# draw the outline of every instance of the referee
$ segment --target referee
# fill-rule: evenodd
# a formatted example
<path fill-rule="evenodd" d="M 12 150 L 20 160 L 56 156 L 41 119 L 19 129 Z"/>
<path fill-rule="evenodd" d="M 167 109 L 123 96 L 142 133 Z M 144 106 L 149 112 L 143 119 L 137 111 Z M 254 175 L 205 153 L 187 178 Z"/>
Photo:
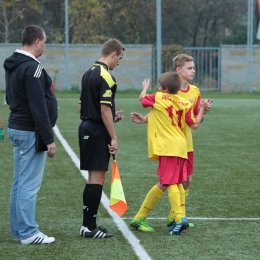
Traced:
<path fill-rule="evenodd" d="M 105 176 L 108 167 L 111 154 L 117 155 L 118 150 L 117 135 L 114 127 L 114 123 L 119 121 L 124 117 L 120 114 L 124 111 L 115 111 L 115 104 L 114 100 L 117 88 L 116 79 L 110 74 L 109 70 L 113 70 L 120 62 L 123 57 L 125 50 L 120 41 L 116 39 L 110 39 L 103 44 L 100 58 L 83 76 L 81 84 L 80 106 L 80 117 L 82 121 L 79 128 L 80 168 L 82 170 L 87 170 L 89 174 L 87 183 L 83 192 L 83 223 L 80 229 L 80 235 L 86 238 L 107 238 L 115 236 L 103 227 L 98 227 L 96 223 L 97 214 L 100 203 Z"/>

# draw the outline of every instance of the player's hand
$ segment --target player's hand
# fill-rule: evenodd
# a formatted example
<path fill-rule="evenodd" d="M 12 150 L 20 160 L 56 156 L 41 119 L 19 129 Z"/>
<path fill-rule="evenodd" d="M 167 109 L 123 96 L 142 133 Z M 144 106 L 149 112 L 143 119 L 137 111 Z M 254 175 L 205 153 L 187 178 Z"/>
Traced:
<path fill-rule="evenodd" d="M 211 107 L 213 103 L 213 100 L 211 99 L 205 99 L 205 100 L 207 103 L 208 104 L 204 112 L 204 114 L 205 114 L 210 111 Z"/>
<path fill-rule="evenodd" d="M 208 106 L 208 100 L 206 99 L 201 99 L 200 104 L 200 109 L 203 109 L 205 111 Z"/>
<path fill-rule="evenodd" d="M 116 111 L 115 113 L 115 117 L 114 122 L 118 122 L 124 118 L 125 117 L 121 114 L 125 111 L 123 110 L 119 110 L 121 111 Z"/>
<path fill-rule="evenodd" d="M 47 146 L 48 150 L 47 151 L 47 156 L 51 158 L 54 157 L 55 153 L 56 155 L 56 146 L 54 142 L 48 145 Z"/>
<path fill-rule="evenodd" d="M 143 90 L 147 90 L 149 87 L 149 79 L 144 79 L 144 81 L 142 83 Z"/>
<path fill-rule="evenodd" d="M 133 111 L 130 115 L 131 121 L 138 124 L 142 124 L 145 123 L 144 116 L 143 117 L 140 113 L 134 112 Z"/>

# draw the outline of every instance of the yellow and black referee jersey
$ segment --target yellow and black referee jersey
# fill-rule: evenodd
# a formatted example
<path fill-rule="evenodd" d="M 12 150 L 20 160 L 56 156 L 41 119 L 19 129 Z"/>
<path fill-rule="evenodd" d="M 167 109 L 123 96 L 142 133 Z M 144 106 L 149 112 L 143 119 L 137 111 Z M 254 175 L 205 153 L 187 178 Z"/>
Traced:
<path fill-rule="evenodd" d="M 83 76 L 81 84 L 81 94 L 79 103 L 81 104 L 81 120 L 87 120 L 91 119 L 93 120 L 102 122 L 101 112 L 100 109 L 100 105 L 103 104 L 110 106 L 112 111 L 113 117 L 114 119 L 115 115 L 115 105 L 114 100 L 117 87 L 116 81 L 114 77 L 110 73 L 107 65 L 101 62 L 96 61 L 95 63 Z"/>

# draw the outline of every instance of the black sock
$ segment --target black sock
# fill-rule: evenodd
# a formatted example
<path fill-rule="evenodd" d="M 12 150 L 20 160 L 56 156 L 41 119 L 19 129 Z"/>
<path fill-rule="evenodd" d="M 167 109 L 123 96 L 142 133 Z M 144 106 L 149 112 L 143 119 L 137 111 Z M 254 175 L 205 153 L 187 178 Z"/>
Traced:
<path fill-rule="evenodd" d="M 87 194 L 89 185 L 87 183 L 86 185 L 83 192 L 83 223 L 82 225 L 86 227 L 87 220 L 87 216 L 88 210 L 86 205 L 87 201 Z"/>
<path fill-rule="evenodd" d="M 98 184 L 89 184 L 88 187 L 88 189 L 86 201 L 87 211 L 88 209 L 87 218 L 86 225 L 85 225 L 89 230 L 93 230 L 97 227 L 96 222 L 96 218 L 101 199 L 103 186 Z"/>

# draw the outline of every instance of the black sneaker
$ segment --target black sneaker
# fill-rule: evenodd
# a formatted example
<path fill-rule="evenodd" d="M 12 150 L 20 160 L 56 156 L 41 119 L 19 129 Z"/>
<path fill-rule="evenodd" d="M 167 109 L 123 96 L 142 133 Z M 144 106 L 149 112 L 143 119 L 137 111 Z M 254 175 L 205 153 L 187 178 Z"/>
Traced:
<path fill-rule="evenodd" d="M 95 229 L 91 231 L 86 227 L 84 231 L 83 237 L 84 236 L 86 238 L 109 238 L 114 236 L 114 234 L 110 233 L 103 227 L 98 227 Z"/>

